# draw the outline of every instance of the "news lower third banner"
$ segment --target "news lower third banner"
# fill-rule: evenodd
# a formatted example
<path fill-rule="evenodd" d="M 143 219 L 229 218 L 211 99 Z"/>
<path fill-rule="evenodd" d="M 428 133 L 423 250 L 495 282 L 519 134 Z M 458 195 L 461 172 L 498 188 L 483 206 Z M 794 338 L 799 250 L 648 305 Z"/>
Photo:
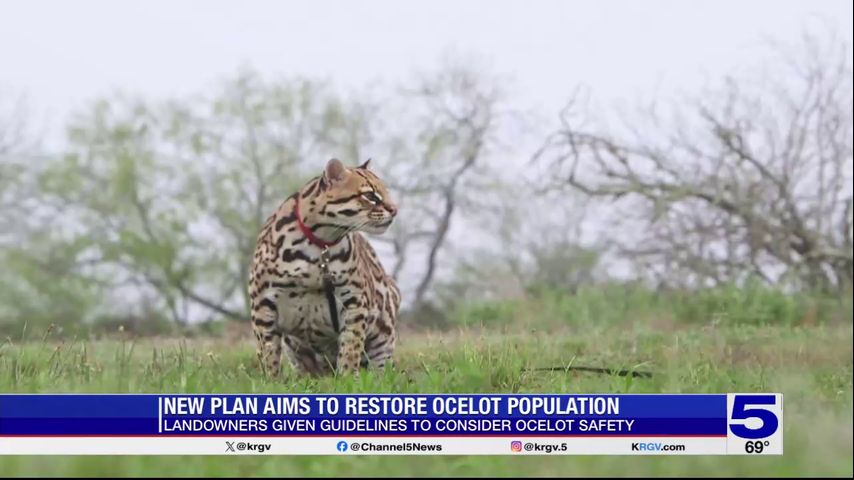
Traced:
<path fill-rule="evenodd" d="M 490 395 L 444 394 L 275 395 L 209 394 L 205 395 L 21 394 L 0 394 L 0 454 L 97 455 L 213 454 L 218 455 L 261 454 L 284 455 L 474 454 L 487 455 L 778 455 L 783 453 L 783 398 L 781 394 L 680 394 L 568 395 L 536 394 Z"/>

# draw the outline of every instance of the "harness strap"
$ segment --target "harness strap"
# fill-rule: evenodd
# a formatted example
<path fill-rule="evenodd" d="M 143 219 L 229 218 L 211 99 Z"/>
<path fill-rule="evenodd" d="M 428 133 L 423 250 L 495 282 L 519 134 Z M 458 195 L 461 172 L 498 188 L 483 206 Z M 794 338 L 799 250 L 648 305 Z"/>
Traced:
<path fill-rule="evenodd" d="M 306 226 L 301 217 L 299 205 L 300 193 L 296 193 L 294 211 L 299 229 L 310 242 L 321 249 L 320 266 L 323 286 L 329 309 L 333 327 L 336 334 L 340 333 L 340 326 L 334 292 L 335 287 L 332 281 L 332 277 L 329 271 L 329 248 L 337 243 L 337 241 L 332 243 L 327 242 L 317 237 L 308 226 Z"/>
<path fill-rule="evenodd" d="M 340 328 L 338 314 L 334 293 L 334 286 L 330 278 L 324 277 L 323 284 L 330 312 L 333 327 L 336 334 L 340 332 Z"/>
<path fill-rule="evenodd" d="M 338 309 L 336 303 L 334 292 L 335 287 L 328 269 L 329 263 L 328 254 L 328 247 L 325 247 L 321 252 L 320 264 L 323 286 L 329 309 L 333 328 L 337 335 L 340 331 L 340 325 L 338 315 Z"/>

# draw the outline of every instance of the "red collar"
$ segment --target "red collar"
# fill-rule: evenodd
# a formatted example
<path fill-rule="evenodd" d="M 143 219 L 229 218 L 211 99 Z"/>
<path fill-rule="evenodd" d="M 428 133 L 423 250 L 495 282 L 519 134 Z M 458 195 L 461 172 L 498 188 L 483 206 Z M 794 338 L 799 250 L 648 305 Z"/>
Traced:
<path fill-rule="evenodd" d="M 326 242 L 315 235 L 309 227 L 305 225 L 301 217 L 299 207 L 300 193 L 297 193 L 295 203 L 294 211 L 299 229 L 305 235 L 309 242 L 322 249 L 326 249 L 332 247 L 339 242 Z"/>

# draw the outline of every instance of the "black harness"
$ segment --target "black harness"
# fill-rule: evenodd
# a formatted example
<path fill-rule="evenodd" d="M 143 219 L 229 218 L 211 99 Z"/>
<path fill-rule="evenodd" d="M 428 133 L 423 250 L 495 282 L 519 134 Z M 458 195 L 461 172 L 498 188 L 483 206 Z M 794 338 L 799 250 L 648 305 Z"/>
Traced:
<path fill-rule="evenodd" d="M 294 212 L 298 226 L 309 242 L 321 249 L 320 261 L 319 265 L 321 272 L 323 287 L 328 304 L 333 328 L 336 334 L 340 333 L 340 326 L 334 292 L 334 284 L 329 269 L 329 249 L 334 243 L 326 242 L 320 239 L 306 226 L 302 220 L 299 209 L 300 194 L 298 192 L 294 197 L 295 201 Z"/>
<path fill-rule="evenodd" d="M 336 334 L 340 333 L 340 327 L 338 315 L 338 309 L 336 303 L 334 292 L 335 287 L 329 269 L 329 251 L 328 247 L 324 247 L 321 252 L 320 261 L 320 267 L 324 292 L 327 300 L 333 327 Z"/>

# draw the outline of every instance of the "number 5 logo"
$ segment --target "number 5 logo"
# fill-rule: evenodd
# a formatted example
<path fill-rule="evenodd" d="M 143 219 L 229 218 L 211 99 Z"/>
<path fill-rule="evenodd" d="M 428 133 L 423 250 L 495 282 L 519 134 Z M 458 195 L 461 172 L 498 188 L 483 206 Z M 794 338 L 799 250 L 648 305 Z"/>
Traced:
<path fill-rule="evenodd" d="M 736 395 L 734 399 L 733 407 L 730 420 L 739 420 L 758 419 L 762 424 L 757 428 L 748 428 L 745 424 L 746 422 L 730 423 L 729 427 L 731 432 L 736 436 L 747 439 L 759 439 L 768 437 L 772 435 L 777 431 L 779 424 L 777 416 L 773 411 L 756 406 L 769 405 L 776 405 L 776 395 Z"/>

